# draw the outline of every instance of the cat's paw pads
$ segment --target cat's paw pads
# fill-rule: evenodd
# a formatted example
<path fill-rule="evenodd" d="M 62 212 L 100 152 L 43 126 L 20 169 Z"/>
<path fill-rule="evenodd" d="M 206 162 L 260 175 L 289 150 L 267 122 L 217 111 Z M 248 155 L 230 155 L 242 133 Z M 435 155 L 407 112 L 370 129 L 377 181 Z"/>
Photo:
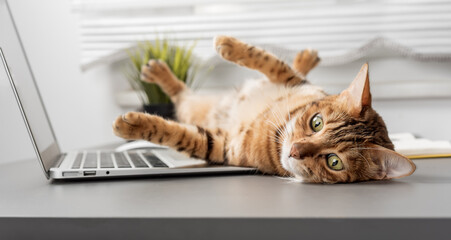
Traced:
<path fill-rule="evenodd" d="M 144 114 L 142 113 L 133 112 L 129 112 L 120 116 L 114 121 L 113 126 L 113 130 L 115 134 L 116 135 L 123 138 L 128 139 L 138 139 L 139 137 L 140 131 L 142 128 L 141 123 L 143 122 L 144 118 Z"/>
<path fill-rule="evenodd" d="M 164 61 L 151 59 L 148 63 L 142 66 L 141 71 L 141 77 L 140 75 L 141 80 L 146 82 L 155 83 L 167 77 L 171 70 L 170 70 L 168 66 Z"/>
<path fill-rule="evenodd" d="M 144 113 L 130 112 L 127 113 L 122 115 L 121 118 L 124 123 L 134 126 L 137 126 L 141 124 Z"/>
<path fill-rule="evenodd" d="M 297 54 L 295 58 L 293 63 L 293 67 L 298 71 L 304 74 L 306 74 L 317 65 L 320 61 L 317 50 L 311 49 L 305 49 Z"/>
<path fill-rule="evenodd" d="M 235 38 L 227 36 L 219 36 L 215 37 L 214 42 L 215 49 L 220 56 L 227 60 L 232 61 L 236 61 L 241 59 L 243 55 L 243 51 L 245 44 L 239 40 Z"/>

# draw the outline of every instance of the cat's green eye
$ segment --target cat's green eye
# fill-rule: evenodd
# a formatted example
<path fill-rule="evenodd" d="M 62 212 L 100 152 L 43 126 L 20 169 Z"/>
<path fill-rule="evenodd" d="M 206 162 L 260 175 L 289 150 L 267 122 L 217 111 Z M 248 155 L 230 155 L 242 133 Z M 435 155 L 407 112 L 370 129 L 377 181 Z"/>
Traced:
<path fill-rule="evenodd" d="M 313 130 L 313 131 L 318 132 L 322 130 L 324 124 L 321 115 L 318 114 L 314 116 L 311 121 L 311 126 Z"/>
<path fill-rule="evenodd" d="M 327 157 L 327 163 L 329 167 L 330 168 L 334 170 L 338 171 L 343 169 L 343 165 L 342 161 L 337 155 L 333 154 L 329 154 Z"/>

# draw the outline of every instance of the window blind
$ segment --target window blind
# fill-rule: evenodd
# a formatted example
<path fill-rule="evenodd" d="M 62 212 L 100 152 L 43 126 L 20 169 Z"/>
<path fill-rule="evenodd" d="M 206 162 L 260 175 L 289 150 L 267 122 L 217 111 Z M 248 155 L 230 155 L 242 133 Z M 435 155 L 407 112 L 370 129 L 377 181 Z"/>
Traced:
<path fill-rule="evenodd" d="M 184 0 L 148 1 L 141 0 L 123 1 L 89 0 L 73 0 L 73 8 L 80 16 L 81 66 L 86 69 L 107 61 L 113 61 L 126 57 L 124 49 L 135 47 L 138 41 L 153 40 L 157 37 L 166 37 L 182 45 L 197 41 L 195 53 L 202 58 L 207 58 L 215 54 L 211 41 L 215 35 L 231 35 L 253 44 L 271 44 L 289 50 L 298 50 L 309 47 L 319 49 L 324 64 L 328 58 L 333 60 L 340 56 L 354 57 L 365 53 L 368 48 L 382 46 L 412 57 L 431 58 L 451 58 L 451 0 L 378 0 L 374 1 L 350 0 L 307 0 L 303 1 L 283 0 L 279 1 L 245 0 L 214 1 L 200 0 L 194 1 Z M 340 61 L 328 61 L 333 64 Z"/>

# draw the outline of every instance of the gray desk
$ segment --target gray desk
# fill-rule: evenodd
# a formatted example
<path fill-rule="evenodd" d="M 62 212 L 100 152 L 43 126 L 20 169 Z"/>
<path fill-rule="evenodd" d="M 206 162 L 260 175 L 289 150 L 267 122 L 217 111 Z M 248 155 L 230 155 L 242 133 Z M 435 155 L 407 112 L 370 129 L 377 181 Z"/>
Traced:
<path fill-rule="evenodd" d="M 113 239 L 278 239 L 282 237 L 300 239 L 370 239 L 424 239 L 451 238 L 451 159 L 417 160 L 417 172 L 412 176 L 394 181 L 331 185 L 305 184 L 292 183 L 276 177 L 255 175 L 150 178 L 68 182 L 46 181 L 36 160 L 24 161 L 0 166 L 0 239 L 67 239 Z"/>

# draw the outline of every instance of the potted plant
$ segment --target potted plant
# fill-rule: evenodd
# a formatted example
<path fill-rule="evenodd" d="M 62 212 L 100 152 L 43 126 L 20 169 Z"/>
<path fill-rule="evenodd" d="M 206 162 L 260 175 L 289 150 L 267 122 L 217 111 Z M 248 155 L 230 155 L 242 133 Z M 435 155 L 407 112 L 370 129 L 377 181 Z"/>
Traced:
<path fill-rule="evenodd" d="M 158 59 L 166 62 L 169 67 L 178 79 L 182 81 L 190 87 L 193 83 L 194 77 L 199 65 L 195 64 L 195 60 L 192 53 L 196 43 L 184 47 L 171 43 L 166 39 L 161 40 L 158 38 L 153 42 L 148 41 L 138 43 L 137 48 L 133 51 L 129 51 L 128 53 L 130 60 L 130 66 L 126 72 L 126 76 L 132 87 L 137 93 L 143 105 L 142 111 L 153 114 L 156 114 L 166 118 L 174 118 L 174 107 L 169 98 L 161 89 L 157 84 L 145 82 L 140 80 L 141 67 L 151 59 Z"/>

